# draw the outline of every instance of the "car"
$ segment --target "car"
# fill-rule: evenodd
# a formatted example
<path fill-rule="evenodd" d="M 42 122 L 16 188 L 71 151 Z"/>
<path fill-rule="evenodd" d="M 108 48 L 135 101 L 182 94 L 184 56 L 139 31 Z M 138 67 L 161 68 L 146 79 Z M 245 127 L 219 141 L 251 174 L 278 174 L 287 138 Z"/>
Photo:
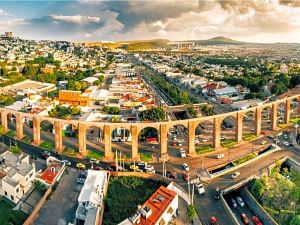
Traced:
<path fill-rule="evenodd" d="M 242 212 L 241 217 L 245 225 L 246 223 L 246 225 L 250 224 L 250 222 L 245 213 L 243 213 Z"/>
<path fill-rule="evenodd" d="M 217 154 L 216 157 L 218 159 L 224 158 L 224 154 Z"/>
<path fill-rule="evenodd" d="M 214 216 L 210 218 L 210 224 L 213 225 L 219 225 L 218 220 L 217 222 L 216 216 L 215 218 Z"/>
<path fill-rule="evenodd" d="M 215 192 L 214 198 L 215 200 L 219 200 L 220 198 L 221 192 L 219 188 L 216 188 L 216 194 Z"/>
<path fill-rule="evenodd" d="M 155 147 L 155 145 L 151 145 L 153 146 L 150 148 L 154 149 Z"/>
<path fill-rule="evenodd" d="M 282 144 L 288 147 L 290 145 L 287 141 L 283 141 Z"/>
<path fill-rule="evenodd" d="M 241 172 L 237 171 L 235 172 L 231 175 L 232 179 L 234 179 L 238 177 L 239 175 L 240 177 L 240 173 Z"/>
<path fill-rule="evenodd" d="M 86 166 L 82 163 L 77 163 L 76 166 L 76 168 L 84 170 L 86 169 Z"/>
<path fill-rule="evenodd" d="M 237 203 L 235 199 L 233 198 L 231 198 L 231 202 L 233 207 L 236 208 L 237 207 Z"/>
<path fill-rule="evenodd" d="M 173 142 L 172 145 L 174 147 L 176 147 L 176 142 Z"/>
<path fill-rule="evenodd" d="M 45 160 L 50 156 L 48 154 L 42 153 L 42 155 L 41 155 L 44 160 L 45 158 Z"/>
<path fill-rule="evenodd" d="M 288 135 L 286 134 L 285 133 L 283 137 L 286 139 L 288 139 Z"/>
<path fill-rule="evenodd" d="M 200 143 L 198 139 L 195 139 L 194 142 L 195 144 L 199 144 Z"/>
<path fill-rule="evenodd" d="M 239 195 L 236 199 L 237 199 L 238 204 L 242 207 L 246 206 L 245 205 L 244 201 L 243 200 Z"/>
<path fill-rule="evenodd" d="M 180 154 L 181 158 L 186 158 L 186 154 L 185 150 L 181 149 L 183 150 L 180 150 Z"/>
<path fill-rule="evenodd" d="M 80 184 L 84 184 L 86 179 L 82 177 L 78 177 L 76 180 L 76 182 Z"/>
<path fill-rule="evenodd" d="M 266 132 L 265 131 L 261 131 L 261 135 L 266 135 Z"/>
<path fill-rule="evenodd" d="M 253 216 L 252 219 L 255 225 L 262 225 L 262 223 L 258 217 L 257 216 Z"/>
<path fill-rule="evenodd" d="M 188 163 L 183 163 L 183 167 L 185 171 L 189 171 L 190 169 L 188 165 L 186 164 Z"/>
<path fill-rule="evenodd" d="M 202 142 L 208 142 L 210 140 L 207 138 L 202 138 Z"/>
<path fill-rule="evenodd" d="M 99 164 L 99 160 L 95 159 L 96 158 L 91 158 L 90 161 L 91 164 Z"/>
<path fill-rule="evenodd" d="M 95 165 L 94 170 L 99 170 L 97 171 L 102 170 L 104 169 L 100 166 L 96 166 Z"/>
<path fill-rule="evenodd" d="M 182 147 L 180 146 L 182 146 L 182 142 L 178 142 L 178 146 Z"/>
<path fill-rule="evenodd" d="M 167 171 L 166 174 L 167 178 L 172 179 L 177 179 L 177 173 L 173 171 Z"/>
<path fill-rule="evenodd" d="M 146 165 L 146 163 L 142 161 L 140 162 L 139 162 L 136 164 L 140 167 L 144 168 Z"/>
<path fill-rule="evenodd" d="M 268 142 L 264 140 L 263 142 L 262 140 L 260 144 L 262 145 L 266 145 Z"/>
<path fill-rule="evenodd" d="M 187 173 L 183 173 L 183 180 L 187 182 L 188 182 L 189 176 L 189 174 Z"/>
<path fill-rule="evenodd" d="M 137 171 L 139 168 L 137 165 L 133 164 L 131 164 L 129 168 L 131 171 Z"/>
<path fill-rule="evenodd" d="M 153 174 L 155 174 L 155 170 L 153 165 L 146 165 L 145 168 L 145 172 Z"/>
<path fill-rule="evenodd" d="M 64 165 L 71 166 L 71 162 L 67 160 L 62 160 L 63 164 L 64 163 L 66 164 Z"/>
<path fill-rule="evenodd" d="M 226 140 L 226 136 L 224 135 L 222 135 L 220 139 L 221 141 L 225 141 Z"/>
<path fill-rule="evenodd" d="M 197 186 L 196 187 L 197 189 L 199 194 L 201 195 L 205 193 L 205 190 L 203 184 L 199 183 L 195 185 Z"/>

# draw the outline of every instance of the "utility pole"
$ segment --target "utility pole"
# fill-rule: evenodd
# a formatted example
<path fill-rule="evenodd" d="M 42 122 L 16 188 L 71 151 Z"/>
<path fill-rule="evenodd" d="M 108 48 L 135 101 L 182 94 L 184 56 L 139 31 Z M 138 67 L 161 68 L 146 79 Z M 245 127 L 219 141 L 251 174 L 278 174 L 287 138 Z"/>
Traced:
<path fill-rule="evenodd" d="M 190 190 L 190 177 L 188 172 L 188 187 L 189 199 L 191 203 Z"/>
<path fill-rule="evenodd" d="M 192 196 L 191 205 L 193 205 L 194 195 L 194 184 L 193 182 L 192 189 Z"/>
<path fill-rule="evenodd" d="M 116 172 L 118 172 L 118 155 L 117 150 L 115 150 L 115 154 L 116 166 Z"/>

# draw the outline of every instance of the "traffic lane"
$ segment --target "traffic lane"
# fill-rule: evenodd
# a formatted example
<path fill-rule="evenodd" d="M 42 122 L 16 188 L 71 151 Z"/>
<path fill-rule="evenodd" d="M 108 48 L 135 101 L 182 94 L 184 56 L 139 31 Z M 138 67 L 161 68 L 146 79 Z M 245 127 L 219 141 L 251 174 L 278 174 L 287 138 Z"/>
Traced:
<path fill-rule="evenodd" d="M 251 210 L 252 209 L 249 209 L 246 201 L 242 197 L 242 199 L 245 204 L 246 205 L 242 207 L 238 202 L 237 199 L 238 196 L 241 197 L 239 191 L 234 191 L 224 196 L 224 197 L 233 214 L 234 214 L 237 220 L 242 224 L 244 224 L 244 222 L 241 216 L 241 214 L 245 213 L 247 217 L 250 222 L 249 224 L 251 225 L 253 224 L 251 221 L 251 220 L 254 215 Z M 232 199 L 234 199 L 237 205 L 235 208 L 232 203 Z"/>

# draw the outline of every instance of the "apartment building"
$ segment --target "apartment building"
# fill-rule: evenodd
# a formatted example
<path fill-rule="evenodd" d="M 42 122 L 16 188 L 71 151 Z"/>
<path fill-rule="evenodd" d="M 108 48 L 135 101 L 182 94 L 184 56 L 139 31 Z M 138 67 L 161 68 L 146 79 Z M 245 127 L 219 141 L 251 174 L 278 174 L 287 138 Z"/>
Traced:
<path fill-rule="evenodd" d="M 0 194 L 8 199 L 13 202 L 17 204 L 22 197 L 30 190 L 36 177 L 36 173 L 35 164 L 30 162 L 30 156 L 22 152 L 18 154 L 15 154 L 9 151 L 6 151 L 0 155 Z"/>

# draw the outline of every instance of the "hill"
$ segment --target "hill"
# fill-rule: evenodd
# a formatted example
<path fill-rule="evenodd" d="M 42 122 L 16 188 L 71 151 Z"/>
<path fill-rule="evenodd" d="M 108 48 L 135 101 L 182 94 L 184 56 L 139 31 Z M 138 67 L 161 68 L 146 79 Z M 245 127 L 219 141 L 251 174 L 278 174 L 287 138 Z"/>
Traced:
<path fill-rule="evenodd" d="M 210 39 L 204 40 L 193 40 L 191 41 L 196 43 L 194 44 L 209 45 L 233 45 L 248 44 L 245 42 L 243 42 L 235 40 L 222 36 L 218 36 Z"/>
<path fill-rule="evenodd" d="M 155 50 L 160 48 L 164 48 L 166 47 L 169 40 L 163 39 L 156 39 L 152 40 L 146 40 L 128 41 L 122 41 L 118 42 L 122 48 L 123 48 L 130 51 L 136 51 L 151 50 Z"/>

